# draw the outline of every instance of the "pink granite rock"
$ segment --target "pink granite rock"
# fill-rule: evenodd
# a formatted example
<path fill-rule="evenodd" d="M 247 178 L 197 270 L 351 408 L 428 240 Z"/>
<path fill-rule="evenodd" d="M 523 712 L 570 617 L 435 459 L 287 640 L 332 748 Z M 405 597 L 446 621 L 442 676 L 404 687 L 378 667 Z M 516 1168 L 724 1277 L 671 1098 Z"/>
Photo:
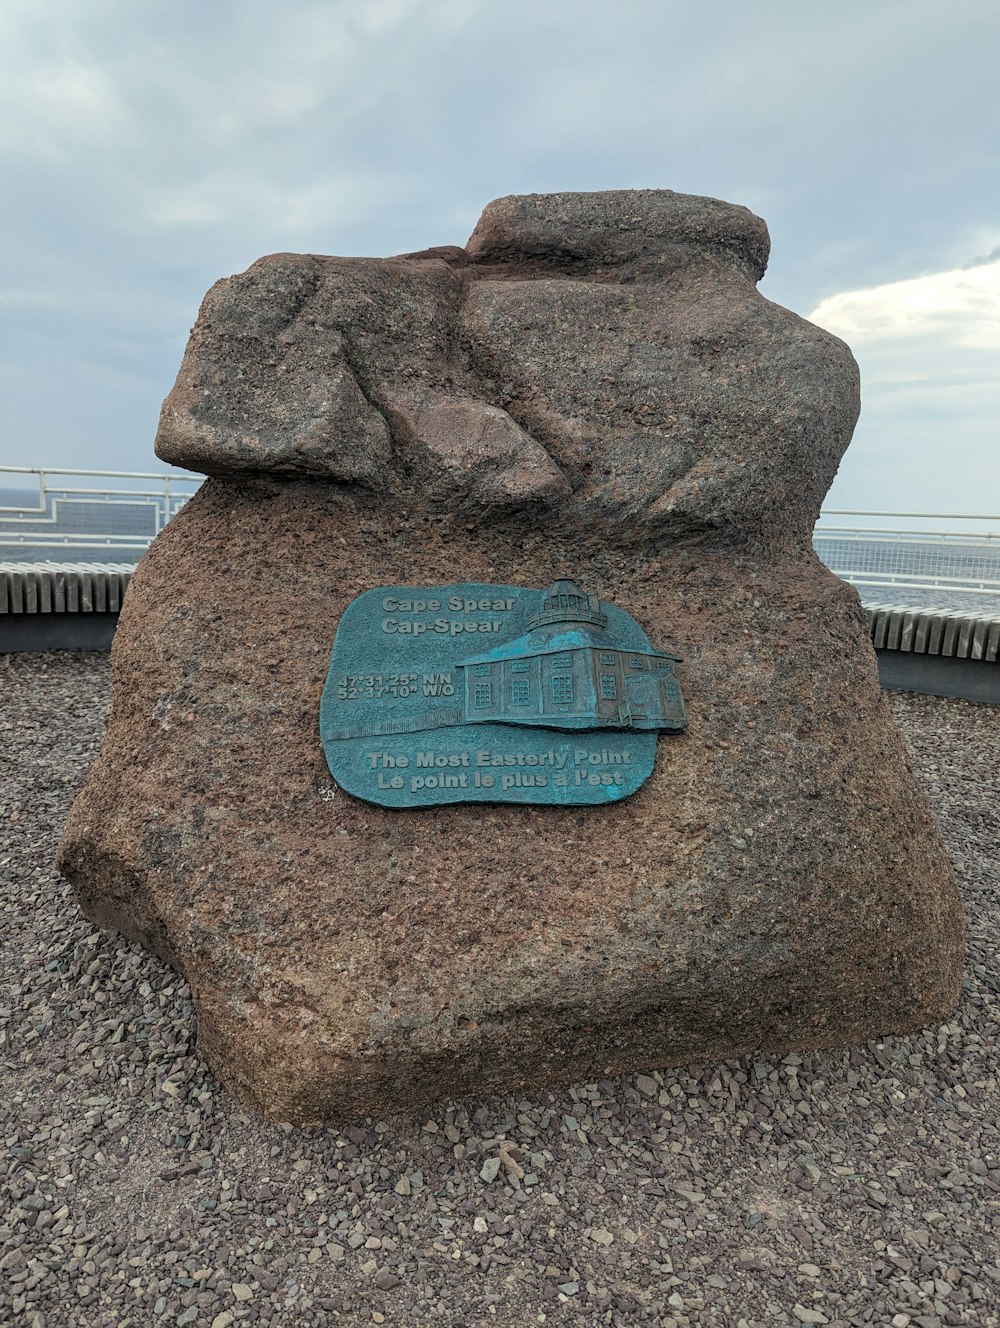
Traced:
<path fill-rule="evenodd" d="M 418 468 L 422 452 L 427 470 L 427 492 L 437 499 L 484 506 L 550 501 L 571 496 L 571 486 L 547 452 L 519 427 L 505 410 L 476 401 L 449 399 L 423 406 L 411 419 L 415 442 L 414 455 Z"/>
<path fill-rule="evenodd" d="M 960 988 L 962 918 L 952 872 L 883 701 L 858 596 L 817 563 L 809 535 L 858 413 L 857 368 L 842 342 L 762 298 L 755 288 L 767 258 L 767 228 L 746 209 L 660 190 L 502 199 L 488 207 L 466 250 L 442 249 L 390 259 L 271 257 L 209 292 L 160 424 L 159 455 L 214 476 L 153 545 L 133 579 L 113 651 L 114 703 L 104 749 L 70 815 L 60 861 L 88 915 L 139 939 L 187 975 L 197 1002 L 199 1050 L 228 1085 L 276 1118 L 312 1124 L 454 1096 L 740 1053 L 842 1044 L 919 1027 L 949 1014 Z M 606 807 L 456 805 L 396 812 L 355 800 L 332 784 L 317 732 L 318 704 L 337 620 L 353 597 L 377 585 L 479 581 L 541 586 L 566 573 L 631 612 L 653 639 L 676 643 L 690 726 L 683 735 L 660 740 L 654 774 L 634 797 Z"/>

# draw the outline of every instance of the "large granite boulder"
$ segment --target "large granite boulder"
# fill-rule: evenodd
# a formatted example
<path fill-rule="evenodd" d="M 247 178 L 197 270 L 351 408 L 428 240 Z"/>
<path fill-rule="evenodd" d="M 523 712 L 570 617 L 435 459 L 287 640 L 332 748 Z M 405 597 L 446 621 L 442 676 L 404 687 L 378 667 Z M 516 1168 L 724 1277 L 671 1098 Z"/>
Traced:
<path fill-rule="evenodd" d="M 68 823 L 60 861 L 88 915 L 139 940 L 186 974 L 197 1002 L 199 1050 L 231 1089 L 279 1119 L 313 1124 L 455 1096 L 739 1053 L 844 1044 L 919 1027 L 952 1011 L 960 985 L 962 920 L 952 872 L 883 700 L 858 598 L 814 558 L 809 535 L 858 415 L 858 373 L 847 346 L 757 293 L 769 249 L 765 224 L 742 207 L 660 191 L 508 197 L 488 206 L 466 249 L 444 248 L 385 260 L 276 255 L 215 286 L 207 296 L 159 426 L 158 455 L 212 477 L 154 544 L 133 578 L 113 650 L 114 698 L 105 745 Z M 464 581 L 539 587 L 568 574 L 633 615 L 654 640 L 676 644 L 689 724 L 685 734 L 660 738 L 653 776 L 634 796 L 604 808 L 459 804 L 397 812 L 352 798 L 332 782 L 318 735 L 318 710 L 334 633 L 345 606 L 370 587 Z"/>

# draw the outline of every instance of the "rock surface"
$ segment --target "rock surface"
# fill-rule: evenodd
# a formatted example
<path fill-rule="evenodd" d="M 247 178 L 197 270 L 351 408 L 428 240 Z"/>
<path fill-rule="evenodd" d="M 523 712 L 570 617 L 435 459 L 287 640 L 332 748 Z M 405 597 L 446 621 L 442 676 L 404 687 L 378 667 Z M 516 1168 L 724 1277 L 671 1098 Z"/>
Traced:
<path fill-rule="evenodd" d="M 329 479 L 404 505 L 515 509 L 559 502 L 548 520 L 571 530 L 601 525 L 615 544 L 695 538 L 728 547 L 748 542 L 801 548 L 851 435 L 858 411 L 857 369 L 844 343 L 761 297 L 755 288 L 769 253 L 766 226 L 747 209 L 663 190 L 505 198 L 488 206 L 466 249 L 440 249 L 380 261 L 277 254 L 214 286 L 206 298 L 160 424 L 156 450 L 164 460 L 213 475 L 265 472 Z M 455 414 L 450 439 L 428 423 L 460 408 L 496 422 L 488 430 Z M 501 463 L 510 469 L 504 483 L 483 481 Z M 499 425 L 504 411 L 521 434 Z M 487 456 L 474 438 L 490 438 Z"/>
<path fill-rule="evenodd" d="M 116 926 L 183 970 L 197 1001 L 200 1051 L 228 1085 L 278 1119 L 310 1124 L 452 1096 L 761 1050 L 840 1045 L 942 1019 L 958 999 L 963 927 L 951 868 L 882 699 L 858 597 L 817 563 L 808 537 L 857 415 L 857 371 L 844 344 L 763 299 L 754 288 L 767 256 L 766 228 L 744 209 L 660 191 L 504 199 L 488 207 L 468 246 L 385 260 L 276 256 L 212 288 L 160 423 L 159 455 L 215 475 L 158 539 L 133 579 L 114 648 L 114 703 L 105 746 L 68 823 L 60 861 L 89 917 Z M 632 799 L 604 808 L 450 806 L 401 814 L 356 801 L 332 785 L 317 734 L 318 705 L 337 619 L 354 596 L 378 584 L 493 581 L 540 586 L 568 572 L 679 649 L 689 730 L 660 744 L 654 775 Z"/>

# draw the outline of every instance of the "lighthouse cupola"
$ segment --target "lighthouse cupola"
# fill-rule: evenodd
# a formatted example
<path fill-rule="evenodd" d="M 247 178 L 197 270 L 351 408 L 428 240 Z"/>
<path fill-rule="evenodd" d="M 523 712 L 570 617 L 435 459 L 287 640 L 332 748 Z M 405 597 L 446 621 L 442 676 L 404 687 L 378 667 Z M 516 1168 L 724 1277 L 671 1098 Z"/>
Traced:
<path fill-rule="evenodd" d="M 586 625 L 602 630 L 607 627 L 607 619 L 601 608 L 598 596 L 587 593 L 572 579 L 558 579 L 550 585 L 544 597 L 541 610 L 528 624 L 529 631 L 539 627 L 560 623 Z"/>

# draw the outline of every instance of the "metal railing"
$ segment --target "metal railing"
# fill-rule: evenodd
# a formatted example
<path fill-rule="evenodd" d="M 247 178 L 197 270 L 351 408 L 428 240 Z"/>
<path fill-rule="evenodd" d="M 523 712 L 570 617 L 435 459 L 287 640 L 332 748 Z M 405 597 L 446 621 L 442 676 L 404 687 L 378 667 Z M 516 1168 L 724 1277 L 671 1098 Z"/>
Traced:
<path fill-rule="evenodd" d="M 956 514 L 825 510 L 812 536 L 817 554 L 835 574 L 860 589 L 899 589 L 961 593 L 965 595 L 1000 596 L 1000 515 Z M 848 517 L 864 523 L 891 519 L 894 523 L 935 522 L 935 529 L 912 525 L 887 527 L 873 524 L 831 525 L 831 519 Z M 992 529 L 941 529 L 940 525 L 953 526 L 974 521 Z"/>
<path fill-rule="evenodd" d="M 21 552 L 101 550 L 141 554 L 202 483 L 201 477 L 174 474 L 0 466 L 0 550 Z M 33 476 L 35 489 L 22 491 L 15 486 L 4 487 L 7 477 Z M 115 481 L 104 485 L 92 483 L 97 480 Z"/>
<path fill-rule="evenodd" d="M 0 466 L 0 558 L 17 561 L 91 560 L 103 553 L 108 560 L 139 556 L 204 481 L 197 475 Z M 825 509 L 814 532 L 814 548 L 830 570 L 859 589 L 1000 598 L 1000 515 L 889 512 Z M 34 489 L 18 488 L 11 482 L 31 476 Z M 970 523 L 978 523 L 983 529 L 970 529 Z"/>

